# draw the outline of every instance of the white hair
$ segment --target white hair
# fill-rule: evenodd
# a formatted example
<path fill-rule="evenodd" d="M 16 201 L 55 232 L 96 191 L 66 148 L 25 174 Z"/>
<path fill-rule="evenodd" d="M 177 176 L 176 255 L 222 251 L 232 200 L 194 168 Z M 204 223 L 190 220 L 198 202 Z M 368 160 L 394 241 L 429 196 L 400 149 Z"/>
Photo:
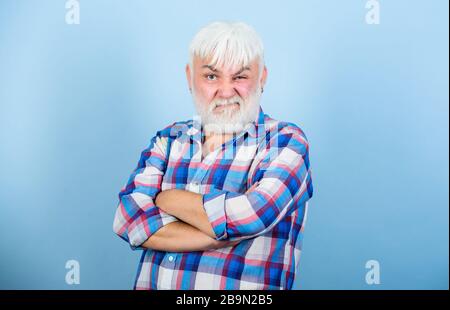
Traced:
<path fill-rule="evenodd" d="M 260 75 L 264 64 L 264 50 L 261 38 L 252 27 L 242 22 L 213 22 L 203 28 L 196 34 L 191 43 L 189 49 L 191 70 L 193 70 L 193 60 L 195 56 L 205 59 L 211 56 L 211 61 L 210 65 L 219 67 L 225 65 L 229 68 L 234 68 L 247 66 L 253 61 L 258 59 L 259 63 Z"/>

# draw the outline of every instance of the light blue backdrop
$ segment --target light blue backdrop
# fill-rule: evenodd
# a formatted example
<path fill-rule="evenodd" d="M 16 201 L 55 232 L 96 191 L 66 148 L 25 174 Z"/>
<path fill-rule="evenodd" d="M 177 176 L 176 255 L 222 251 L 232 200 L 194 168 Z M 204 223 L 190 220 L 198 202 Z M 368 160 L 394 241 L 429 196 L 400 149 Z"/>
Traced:
<path fill-rule="evenodd" d="M 6 0 L 0 5 L 0 289 L 128 289 L 132 287 L 140 253 L 131 251 L 128 245 L 112 233 L 112 224 L 118 194 L 155 131 L 176 120 L 189 119 L 194 112 L 184 76 L 188 43 L 200 27 L 213 20 L 242 20 L 254 26 L 264 39 L 269 77 L 262 102 L 265 112 L 276 118 L 295 122 L 301 126 L 310 140 L 315 195 L 311 202 L 299 272 L 294 287 L 299 289 L 448 289 L 449 130 L 448 109 L 448 1 L 381 0 L 380 25 L 365 24 L 365 0 L 331 1 L 234 1 L 169 1 L 81 0 L 80 25 L 66 25 L 65 0 L 30 1 Z M 81 267 L 81 285 L 70 286 L 65 283 L 65 262 L 71 259 L 79 260 Z M 379 260 L 381 268 L 381 284 L 369 286 L 365 280 L 365 263 L 372 259 Z"/>

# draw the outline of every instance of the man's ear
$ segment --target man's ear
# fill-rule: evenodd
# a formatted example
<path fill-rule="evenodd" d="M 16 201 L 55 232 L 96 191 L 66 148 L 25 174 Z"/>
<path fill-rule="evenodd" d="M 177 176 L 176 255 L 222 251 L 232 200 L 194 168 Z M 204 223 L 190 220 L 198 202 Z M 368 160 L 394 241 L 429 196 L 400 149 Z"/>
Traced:
<path fill-rule="evenodd" d="M 188 84 L 189 89 L 192 90 L 192 82 L 191 69 L 189 64 L 187 64 L 185 69 L 186 73 L 186 76 Z"/>
<path fill-rule="evenodd" d="M 264 65 L 263 70 L 260 80 L 260 84 L 262 88 L 264 88 L 267 78 L 268 72 L 266 66 L 265 67 Z"/>

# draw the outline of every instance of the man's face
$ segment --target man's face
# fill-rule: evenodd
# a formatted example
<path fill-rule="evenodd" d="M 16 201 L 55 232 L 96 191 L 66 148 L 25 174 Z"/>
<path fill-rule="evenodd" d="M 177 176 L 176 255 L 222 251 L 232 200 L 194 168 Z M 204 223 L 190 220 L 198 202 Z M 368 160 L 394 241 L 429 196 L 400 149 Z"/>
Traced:
<path fill-rule="evenodd" d="M 267 73 L 265 66 L 263 72 L 259 72 L 259 60 L 255 60 L 245 67 L 238 67 L 232 68 L 228 66 L 215 67 L 210 64 L 209 59 L 203 59 L 199 57 L 194 57 L 193 62 L 193 72 L 188 65 L 186 69 L 188 81 L 193 93 L 194 100 L 197 110 L 201 117 L 203 125 L 210 125 L 211 131 L 215 132 L 228 133 L 239 132 L 249 123 L 255 121 L 259 111 L 259 101 L 261 93 L 261 88 L 265 81 Z"/>

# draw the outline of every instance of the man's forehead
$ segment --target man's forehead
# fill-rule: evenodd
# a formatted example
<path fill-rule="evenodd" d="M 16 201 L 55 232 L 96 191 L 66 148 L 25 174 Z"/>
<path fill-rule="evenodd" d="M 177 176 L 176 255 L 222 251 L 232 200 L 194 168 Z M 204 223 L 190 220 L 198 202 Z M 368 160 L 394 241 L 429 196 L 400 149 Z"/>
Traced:
<path fill-rule="evenodd" d="M 202 68 L 205 68 L 217 73 L 230 71 L 231 72 L 234 74 L 239 74 L 247 70 L 251 71 L 251 68 L 248 66 L 238 66 L 234 68 L 229 68 L 219 69 L 215 67 L 212 65 L 203 65 Z"/>
<path fill-rule="evenodd" d="M 226 63 L 220 64 L 215 63 L 211 61 L 211 58 L 201 58 L 197 56 L 197 57 L 194 58 L 194 64 L 198 66 L 203 69 L 208 69 L 215 72 L 241 72 L 247 70 L 251 70 L 252 65 L 256 62 L 256 60 L 251 62 L 247 64 L 242 63 L 233 65 L 227 65 Z"/>

